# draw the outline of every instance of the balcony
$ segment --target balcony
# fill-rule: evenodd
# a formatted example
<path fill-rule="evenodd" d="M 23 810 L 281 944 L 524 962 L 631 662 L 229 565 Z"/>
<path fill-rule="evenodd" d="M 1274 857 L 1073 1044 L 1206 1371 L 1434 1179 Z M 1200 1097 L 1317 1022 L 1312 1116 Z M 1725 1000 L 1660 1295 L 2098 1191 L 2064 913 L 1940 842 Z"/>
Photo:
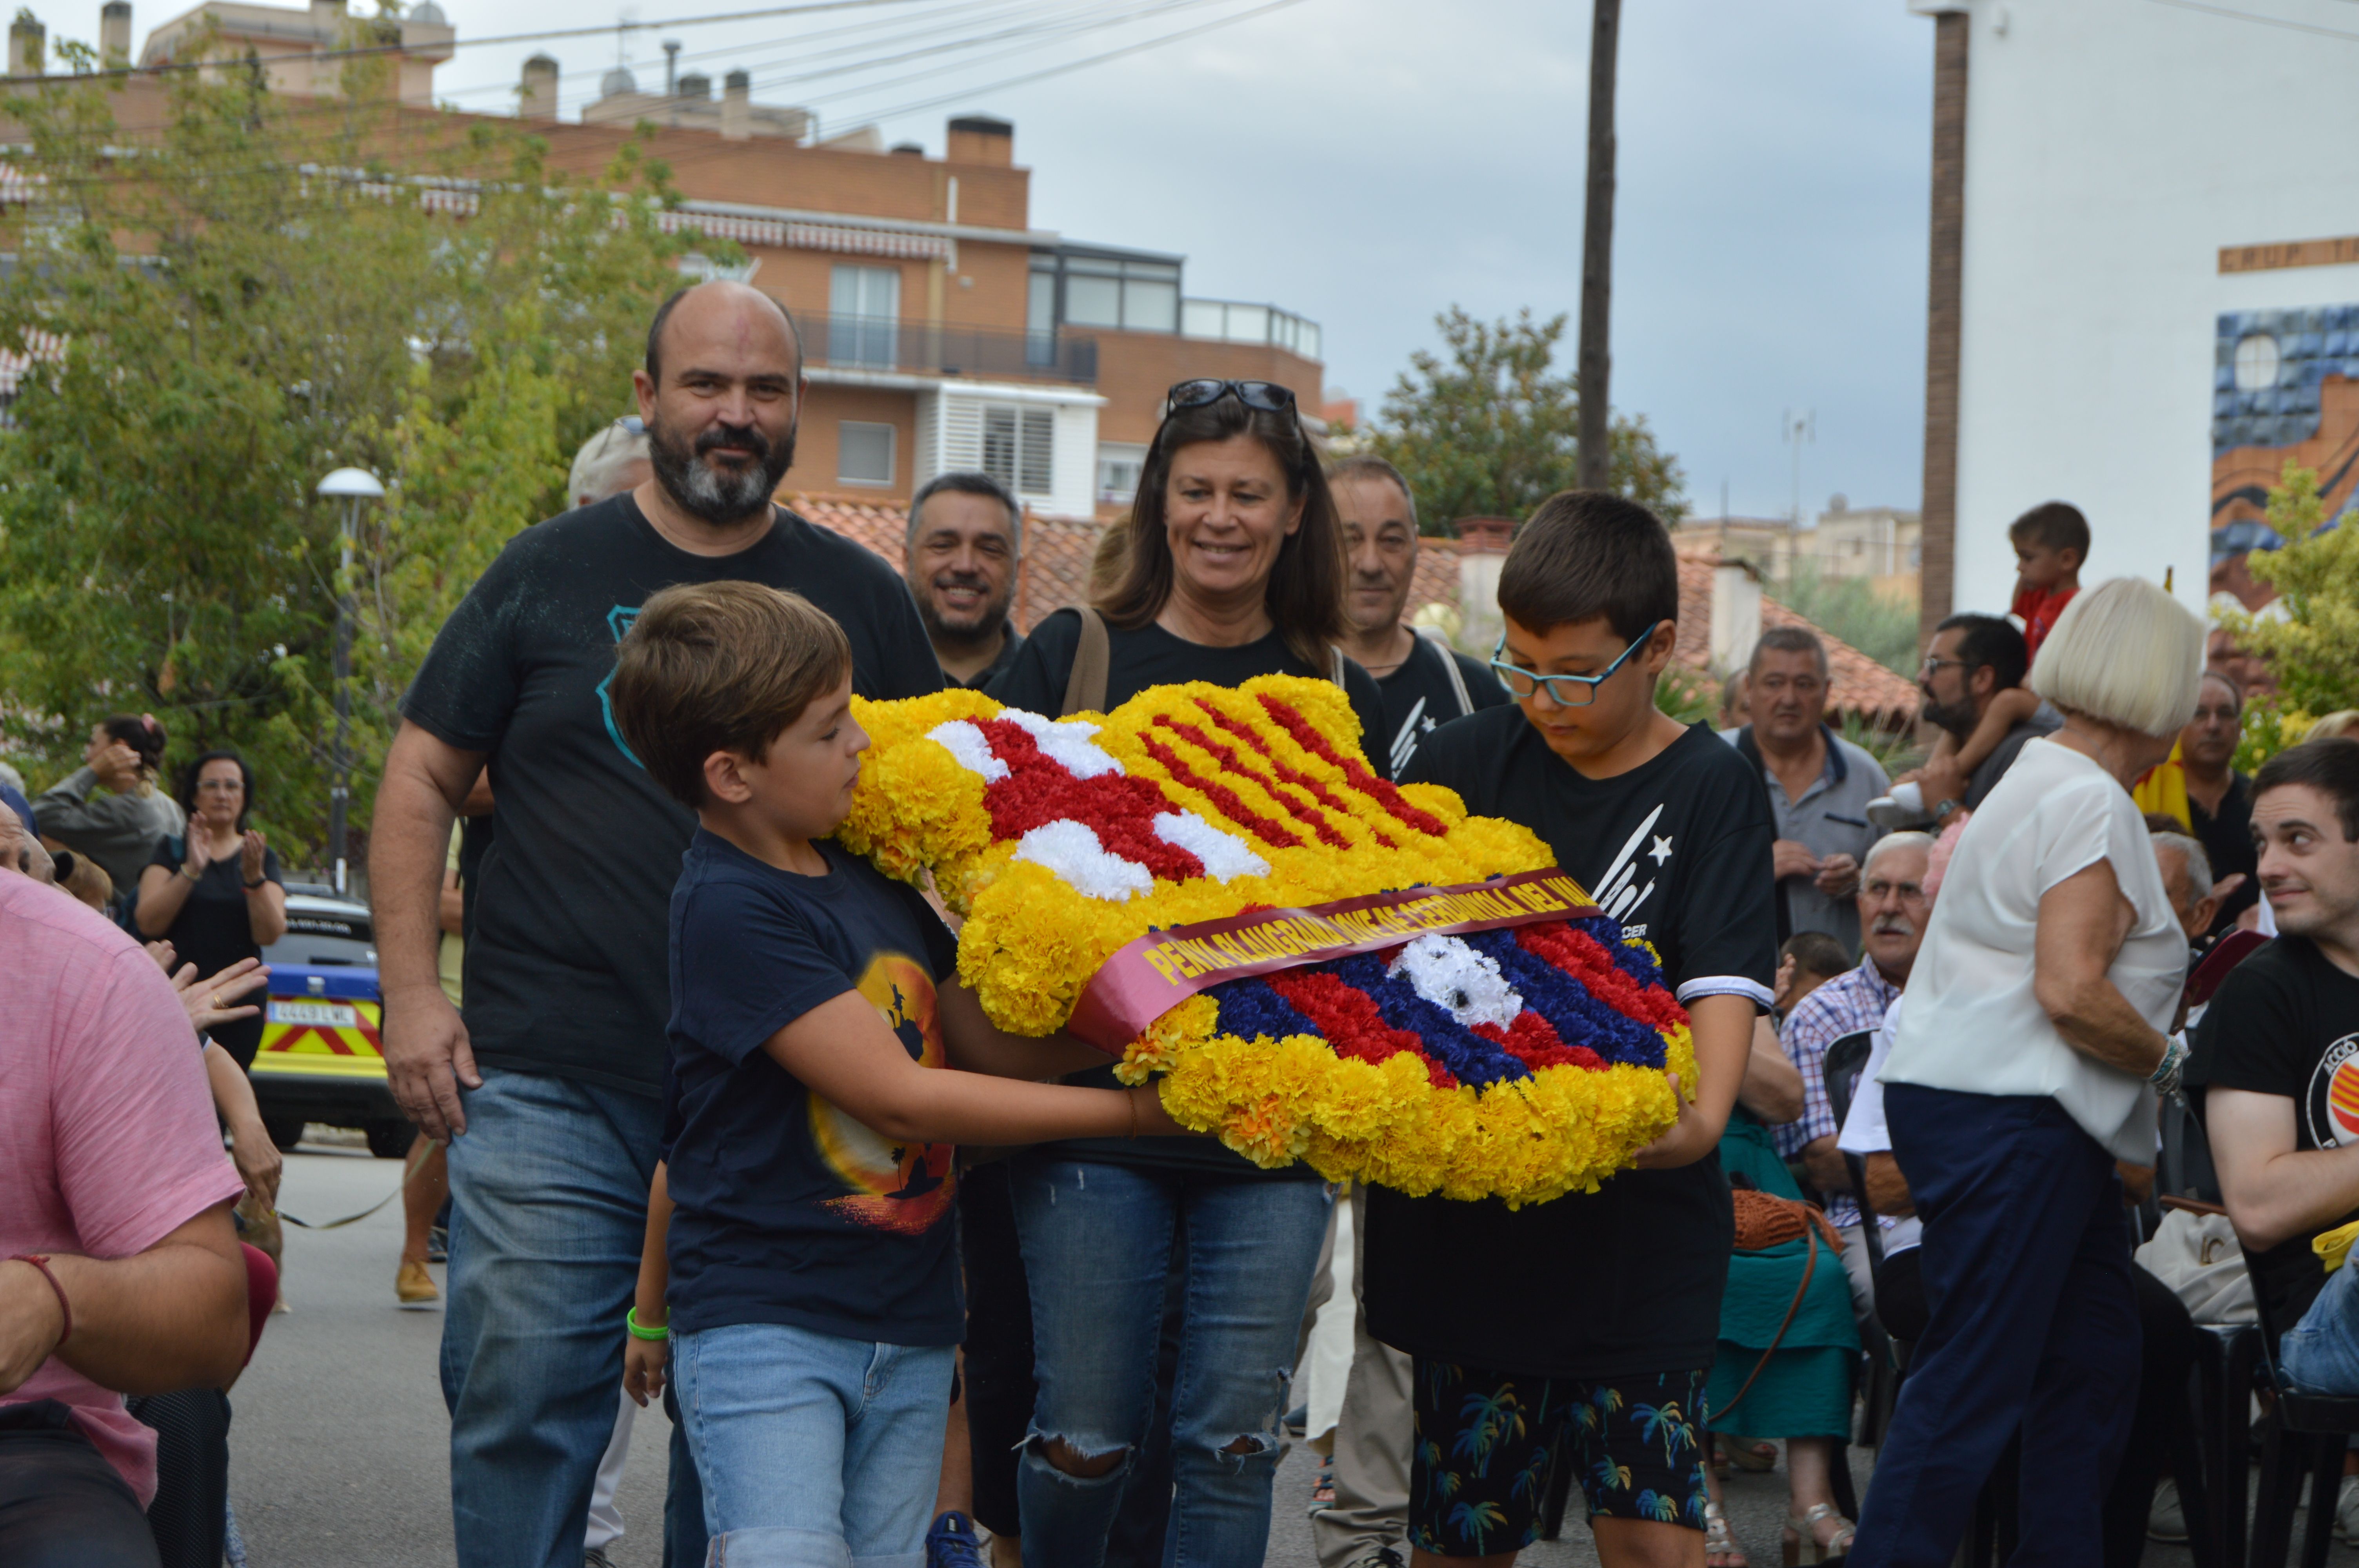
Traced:
<path fill-rule="evenodd" d="M 1321 360 L 1321 331 L 1319 324 L 1274 306 L 1188 297 L 1181 301 L 1180 334 L 1186 337 L 1241 343 L 1265 343 L 1279 347 L 1312 361 Z"/>
<path fill-rule="evenodd" d="M 1097 378 L 1097 345 L 1093 338 L 1070 336 L 1060 331 L 1019 331 L 935 324 L 887 317 L 797 314 L 794 319 L 800 332 L 808 365 L 840 370 L 1093 384 Z"/>

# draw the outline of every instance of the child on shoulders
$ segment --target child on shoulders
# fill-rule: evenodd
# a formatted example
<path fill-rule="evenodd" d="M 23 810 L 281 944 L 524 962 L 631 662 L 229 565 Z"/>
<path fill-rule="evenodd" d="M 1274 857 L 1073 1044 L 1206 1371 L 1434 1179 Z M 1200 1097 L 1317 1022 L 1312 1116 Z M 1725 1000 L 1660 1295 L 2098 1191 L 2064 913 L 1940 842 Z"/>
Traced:
<path fill-rule="evenodd" d="M 2031 508 L 2009 524 L 2009 538 L 2018 562 L 2018 579 L 2009 613 L 2022 621 L 2027 657 L 2033 657 L 2080 587 L 2078 573 L 2087 557 L 2091 540 L 2089 525 L 2081 511 L 2066 502 L 2049 502 Z M 1973 731 L 1962 744 L 1945 731 L 1938 740 L 1932 756 L 1954 755 L 1960 773 L 1971 776 L 2016 727 L 2036 716 L 2041 698 L 2021 687 L 1999 691 Z"/>
<path fill-rule="evenodd" d="M 1103 1063 L 1103 1054 L 1067 1036 L 1031 1040 L 997 1032 L 956 976 L 954 940 L 919 894 L 827 840 L 846 816 L 867 738 L 851 714 L 851 650 L 837 623 L 800 597 L 745 581 L 722 581 L 668 589 L 649 600 L 620 647 L 609 693 L 620 735 L 659 785 L 699 815 L 670 910 L 672 1140 L 657 1180 L 625 1361 L 634 1393 L 658 1392 L 668 1362 L 716 1550 L 732 1563 L 920 1565 L 939 1474 L 962 1312 L 953 1218 L 954 1144 L 1178 1133 L 1153 1088 L 1089 1089 L 1031 1082 Z"/>

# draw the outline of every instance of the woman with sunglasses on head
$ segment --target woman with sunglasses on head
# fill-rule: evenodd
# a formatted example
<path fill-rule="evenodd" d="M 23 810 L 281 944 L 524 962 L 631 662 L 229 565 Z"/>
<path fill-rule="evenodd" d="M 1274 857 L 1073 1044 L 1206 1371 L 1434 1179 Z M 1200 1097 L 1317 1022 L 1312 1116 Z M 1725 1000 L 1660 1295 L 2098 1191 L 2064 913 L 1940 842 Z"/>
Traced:
<path fill-rule="evenodd" d="M 184 835 L 164 838 L 139 879 L 135 920 L 141 937 L 169 940 L 181 960 L 196 965 L 201 974 L 213 974 L 252 957 L 286 934 L 285 892 L 277 857 L 247 820 L 253 802 L 254 774 L 236 752 L 217 749 L 198 756 L 183 775 L 179 800 L 188 818 Z M 258 1013 L 215 1028 L 211 1035 L 242 1067 L 249 1070 L 263 1033 L 264 1017 Z"/>
<path fill-rule="evenodd" d="M 1018 1475 L 1023 1562 L 1031 1568 L 1101 1563 L 1157 1405 L 1158 1349 L 1175 1237 L 1187 1269 L 1169 1411 L 1172 1487 L 1167 1562 L 1180 1568 L 1258 1563 L 1266 1551 L 1281 1414 L 1330 1202 L 1324 1184 L 1306 1165 L 1265 1172 L 1212 1141 L 1114 1140 L 1042 1144 L 1008 1162 L 1015 1224 L 1030 1279 L 1038 1395 Z M 1228 687 L 1267 673 L 1337 681 L 1347 690 L 1365 737 L 1381 734 L 1381 698 L 1372 677 L 1343 655 L 1344 560 L 1334 504 L 1289 391 L 1265 382 L 1180 382 L 1144 462 L 1123 574 L 1090 608 L 1062 610 L 1044 620 L 989 693 L 1006 704 L 1049 715 L 1110 708 L 1147 687 L 1197 679 Z M 1113 1082 L 1110 1065 L 1079 1080 Z"/>

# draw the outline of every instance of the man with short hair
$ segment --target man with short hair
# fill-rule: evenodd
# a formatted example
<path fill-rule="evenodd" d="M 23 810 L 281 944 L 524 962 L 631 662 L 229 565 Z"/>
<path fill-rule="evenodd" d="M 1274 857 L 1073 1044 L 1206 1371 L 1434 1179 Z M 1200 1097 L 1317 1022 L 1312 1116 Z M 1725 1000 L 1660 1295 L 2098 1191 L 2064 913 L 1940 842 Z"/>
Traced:
<path fill-rule="evenodd" d="M 2210 933 L 2222 901 L 2215 892 L 2215 879 L 2203 844 L 2180 832 L 2158 832 L 2151 835 L 2166 892 L 2176 917 L 2191 945 L 2200 946 Z"/>
<path fill-rule="evenodd" d="M 1964 744 L 1999 692 L 2020 687 L 2029 668 L 2029 657 L 2023 633 L 2005 619 L 1978 613 L 1959 613 L 1940 622 L 1924 659 L 1919 685 L 1924 697 L 1921 716 Z M 2025 742 L 2061 728 L 2061 715 L 2043 701 L 2033 716 L 2013 726 L 1988 756 L 1968 773 L 1947 756 L 1938 755 L 1927 764 L 1919 778 L 1924 806 L 1933 816 L 1936 832 L 1956 809 L 1974 809 L 2012 766 Z"/>
<path fill-rule="evenodd" d="M 0 1563 L 34 1568 L 128 1568 L 158 1561 L 146 1509 L 157 1492 L 157 1433 L 126 1412 L 122 1396 L 225 1386 L 239 1371 L 250 1339 L 246 1271 L 229 1212 L 245 1185 L 223 1151 L 198 1041 L 175 989 L 134 939 L 92 909 L 18 871 L 24 834 L 13 812 L 0 812 L 0 955 L 5 955 L 7 1005 L 0 1008 Z"/>
<path fill-rule="evenodd" d="M 2258 901 L 2257 860 L 2251 831 L 2252 782 L 2232 765 L 2241 737 L 2242 688 L 2228 673 L 2212 668 L 2203 673 L 2195 716 L 2180 734 L 2180 752 L 2193 836 L 2202 844 L 2216 880 L 2224 886 L 2232 877 L 2243 879 L 2226 892 L 2213 917 L 2212 933 L 2225 930 Z"/>
<path fill-rule="evenodd" d="M 1424 738 L 1440 725 L 1510 699 L 1485 665 L 1416 631 L 1405 619 L 1420 548 L 1415 505 L 1407 480 L 1393 464 L 1369 454 L 1343 459 L 1330 472 L 1330 485 L 1344 536 L 1347 567 L 1345 605 L 1350 626 L 1342 646 L 1375 678 L 1384 702 L 1387 733 L 1367 739 L 1371 753 L 1383 749 L 1397 777 L 1408 764 Z"/>
<path fill-rule="evenodd" d="M 2330 1272 L 2312 1238 L 2359 1219 L 2359 743 L 2331 739 L 2300 745 L 2270 758 L 2255 777 L 2252 817 L 2261 884 L 2276 916 L 2279 935 L 2228 974 L 2197 1031 L 2185 1079 L 2203 1118 L 2224 1201 L 2268 1323 L 2280 1334 L 2279 1366 L 2289 1384 L 2313 1394 L 2359 1395 L 2359 1272 L 2345 1261 Z"/>
<path fill-rule="evenodd" d="M 1024 641 L 1008 618 L 1020 568 L 1023 516 L 1019 502 L 1003 482 L 979 470 L 940 474 L 921 487 L 910 502 L 905 546 L 905 577 L 939 662 L 952 683 L 978 690 L 1012 663 Z"/>
<path fill-rule="evenodd" d="M 510 542 L 442 628 L 409 691 L 384 770 L 372 831 L 371 871 L 386 1005 L 384 1052 L 392 1089 L 407 1115 L 448 1147 L 454 1205 L 441 1369 L 451 1418 L 452 1497 L 458 1561 L 466 1568 L 580 1568 L 593 1475 L 614 1426 L 624 1344 L 662 1125 L 669 903 L 694 819 L 652 782 L 614 730 L 606 697 L 615 645 L 649 594 L 676 583 L 743 579 L 799 592 L 841 622 L 853 646 L 854 690 L 875 699 L 939 691 L 942 680 L 905 584 L 863 547 L 777 507 L 771 497 L 791 463 L 804 382 L 793 324 L 773 299 L 738 282 L 711 281 L 678 291 L 655 314 L 636 388 L 653 473 L 636 489 L 526 530 Z M 488 761 L 497 833 L 484 860 L 465 958 L 464 1022 L 441 991 L 437 968 L 440 895 L 451 823 Z"/>
<path fill-rule="evenodd" d="M 1777 830 L 1772 866 L 1777 881 L 1778 943 L 1801 931 L 1824 931 L 1854 952 L 1860 942 L 1860 913 L 1854 903 L 1863 859 L 1883 833 L 1866 816 L 1866 806 L 1889 790 L 1888 776 L 1872 755 L 1837 735 L 1825 719 L 1831 681 L 1824 646 L 1817 635 L 1803 626 L 1767 630 L 1756 644 L 1745 675 L 1751 719 L 1729 739 L 1762 775 Z"/>
<path fill-rule="evenodd" d="M 1934 839 L 1920 831 L 1891 833 L 1868 850 L 1856 900 L 1858 920 L 1865 932 L 1865 956 L 1857 967 L 1810 992 L 1785 1020 L 1779 1042 L 1803 1076 L 1805 1108 L 1800 1120 L 1771 1129 L 1779 1153 L 1803 1165 L 1812 1184 L 1828 1196 L 1828 1218 L 1844 1237 L 1843 1260 L 1857 1315 L 1864 1320 L 1874 1308 L 1874 1286 L 1861 1227 L 1861 1213 L 1837 1140 L 1839 1130 L 1825 1083 L 1824 1063 L 1829 1049 L 1845 1035 L 1876 1030 L 1905 986 L 1924 936 L 1930 907 L 1925 883 Z"/>

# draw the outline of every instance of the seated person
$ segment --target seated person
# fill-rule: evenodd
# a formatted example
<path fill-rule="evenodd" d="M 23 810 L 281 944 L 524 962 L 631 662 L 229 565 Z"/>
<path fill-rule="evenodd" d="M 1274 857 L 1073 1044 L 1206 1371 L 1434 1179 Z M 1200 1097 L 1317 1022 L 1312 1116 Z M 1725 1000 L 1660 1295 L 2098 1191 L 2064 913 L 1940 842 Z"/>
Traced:
<path fill-rule="evenodd" d="M 2280 934 L 2227 976 L 2196 1032 L 2187 1081 L 2204 1121 L 2227 1212 L 2248 1257 L 2255 1289 L 2270 1325 L 2281 1333 L 2278 1366 L 2294 1388 L 2322 1393 L 2359 1396 L 2359 1283 L 2347 1265 L 2328 1272 L 2311 1240 L 2359 1217 L 2359 1052 L 2352 1039 L 2359 1031 L 2359 745 L 2332 740 L 2304 743 L 2269 759 L 2255 779 L 2253 827 L 2259 848 L 2259 878 Z"/>
<path fill-rule="evenodd" d="M 19 873 L 21 830 L 13 813 L 0 813 L 0 946 L 8 971 L 10 1004 L 0 1011 L 0 1182 L 14 1196 L 0 1207 L 0 1560 L 16 1568 L 108 1568 L 158 1561 L 144 1510 L 155 1490 L 155 1434 L 126 1413 L 121 1396 L 224 1385 L 237 1374 L 247 1346 L 246 1273 L 229 1213 L 244 1184 L 223 1151 L 189 1017 L 171 985 L 127 935 L 69 896 Z"/>

